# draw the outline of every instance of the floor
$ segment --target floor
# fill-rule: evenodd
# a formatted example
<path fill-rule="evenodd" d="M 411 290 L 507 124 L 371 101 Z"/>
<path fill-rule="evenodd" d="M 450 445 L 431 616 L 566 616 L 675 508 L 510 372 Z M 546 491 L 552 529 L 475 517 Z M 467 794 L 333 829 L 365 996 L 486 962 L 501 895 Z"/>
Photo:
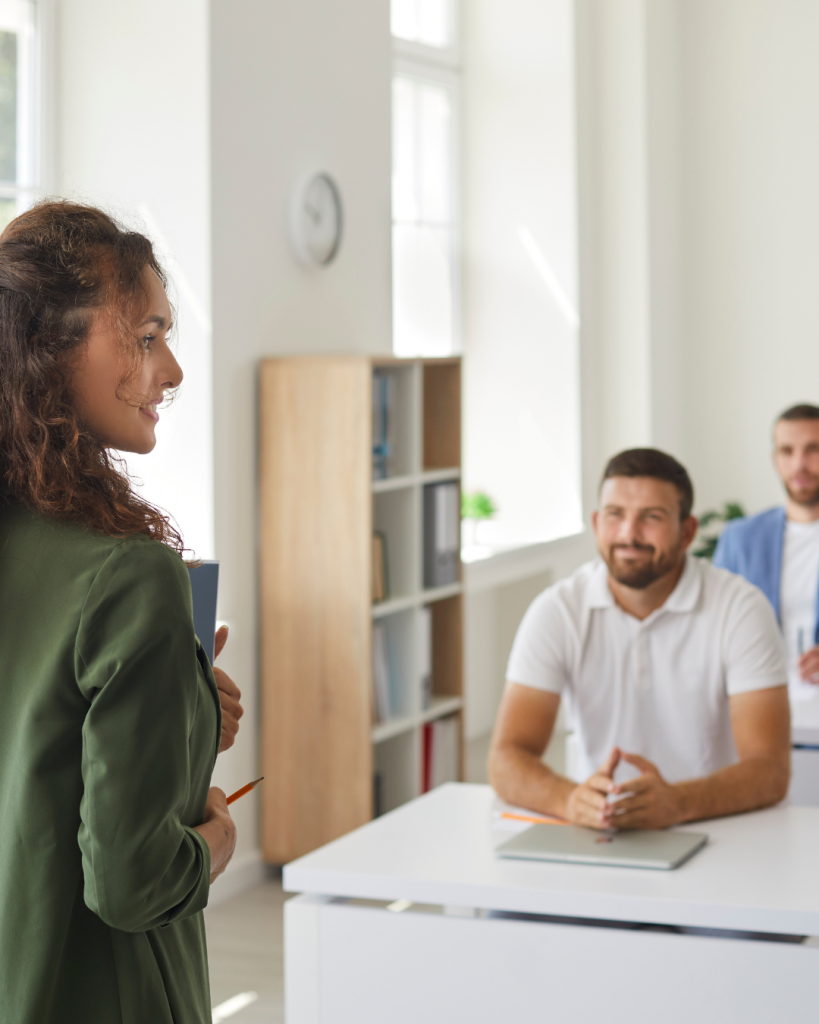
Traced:
<path fill-rule="evenodd" d="M 216 1011 L 235 996 L 254 992 L 257 998 L 241 1008 L 224 1007 L 224 1015 L 216 1013 L 214 1019 L 242 1024 L 284 1024 L 283 991 L 283 904 L 287 898 L 282 889 L 280 874 L 272 874 L 265 882 L 226 902 L 205 911 L 210 969 L 212 1004 Z M 486 782 L 486 761 L 489 745 L 489 736 L 475 739 L 466 745 L 466 777 L 469 782 Z"/>
<path fill-rule="evenodd" d="M 228 1000 L 243 993 L 256 993 L 257 999 L 245 1007 L 219 1019 L 234 1021 L 238 1024 L 284 1024 L 283 993 L 283 905 L 287 897 L 283 892 L 280 875 L 277 871 L 268 880 L 205 912 L 209 958 L 212 1004 L 215 1010 Z"/>

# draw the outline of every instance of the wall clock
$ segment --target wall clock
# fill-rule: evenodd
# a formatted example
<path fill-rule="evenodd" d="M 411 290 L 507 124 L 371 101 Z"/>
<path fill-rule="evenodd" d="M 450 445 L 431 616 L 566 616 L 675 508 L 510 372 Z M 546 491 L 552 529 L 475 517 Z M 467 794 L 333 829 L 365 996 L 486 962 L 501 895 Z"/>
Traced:
<path fill-rule="evenodd" d="M 302 262 L 315 266 L 326 266 L 336 257 L 341 243 L 343 221 L 341 197 L 338 187 L 332 177 L 327 172 L 318 171 L 305 175 L 298 183 L 291 199 L 290 224 L 291 241 L 297 256 Z"/>

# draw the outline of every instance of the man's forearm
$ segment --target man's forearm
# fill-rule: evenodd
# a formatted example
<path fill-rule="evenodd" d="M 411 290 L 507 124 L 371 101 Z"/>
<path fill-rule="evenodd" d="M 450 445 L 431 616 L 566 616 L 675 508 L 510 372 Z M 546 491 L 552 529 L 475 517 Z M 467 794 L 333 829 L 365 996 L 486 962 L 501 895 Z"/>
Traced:
<path fill-rule="evenodd" d="M 500 797 L 507 802 L 543 813 L 566 817 L 566 803 L 576 784 L 553 771 L 536 755 L 516 747 L 502 746 L 491 750 L 489 762 L 489 776 L 491 784 Z"/>
<path fill-rule="evenodd" d="M 790 775 L 789 764 L 783 759 L 772 757 L 758 757 L 747 759 L 702 778 L 679 783 L 674 786 L 679 799 L 681 822 L 717 817 L 758 809 L 774 804 L 784 798 L 787 792 Z"/>

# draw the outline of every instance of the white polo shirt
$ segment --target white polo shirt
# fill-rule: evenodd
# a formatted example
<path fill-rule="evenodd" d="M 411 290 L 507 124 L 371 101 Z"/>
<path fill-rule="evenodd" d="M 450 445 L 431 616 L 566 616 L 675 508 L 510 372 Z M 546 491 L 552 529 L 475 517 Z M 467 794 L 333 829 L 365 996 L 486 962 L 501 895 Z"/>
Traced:
<path fill-rule="evenodd" d="M 781 635 L 772 608 L 762 592 L 743 578 L 688 555 L 681 578 L 665 604 L 641 622 L 621 609 L 615 602 L 608 585 L 607 567 L 601 559 L 585 564 L 571 576 L 542 592 L 527 610 L 516 636 L 508 664 L 507 680 L 565 696 L 580 746 L 582 779 L 591 775 L 605 760 L 614 745 L 653 761 L 669 783 L 706 775 L 737 761 L 729 717 L 729 695 L 787 684 L 787 666 Z"/>

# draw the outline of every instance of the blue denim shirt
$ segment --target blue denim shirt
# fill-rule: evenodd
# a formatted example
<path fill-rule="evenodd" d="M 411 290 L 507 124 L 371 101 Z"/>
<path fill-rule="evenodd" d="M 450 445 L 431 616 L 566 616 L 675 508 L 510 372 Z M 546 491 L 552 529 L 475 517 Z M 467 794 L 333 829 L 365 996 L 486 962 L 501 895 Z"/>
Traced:
<path fill-rule="evenodd" d="M 727 524 L 719 540 L 714 557 L 714 565 L 741 575 L 763 591 L 773 607 L 780 622 L 780 597 L 782 556 L 786 517 L 786 509 L 779 507 Z M 819 593 L 817 599 L 817 618 L 814 631 L 814 644 L 819 644 Z"/>

